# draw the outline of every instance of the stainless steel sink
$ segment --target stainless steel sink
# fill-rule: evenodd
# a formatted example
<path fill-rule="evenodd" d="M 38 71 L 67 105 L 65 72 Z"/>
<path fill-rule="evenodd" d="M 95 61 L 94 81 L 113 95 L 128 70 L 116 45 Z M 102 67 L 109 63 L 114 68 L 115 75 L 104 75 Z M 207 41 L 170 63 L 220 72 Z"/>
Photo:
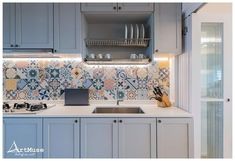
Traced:
<path fill-rule="evenodd" d="M 143 110 L 139 107 L 96 107 L 93 112 L 94 113 L 114 113 L 127 114 L 125 113 L 132 114 L 144 114 Z"/>

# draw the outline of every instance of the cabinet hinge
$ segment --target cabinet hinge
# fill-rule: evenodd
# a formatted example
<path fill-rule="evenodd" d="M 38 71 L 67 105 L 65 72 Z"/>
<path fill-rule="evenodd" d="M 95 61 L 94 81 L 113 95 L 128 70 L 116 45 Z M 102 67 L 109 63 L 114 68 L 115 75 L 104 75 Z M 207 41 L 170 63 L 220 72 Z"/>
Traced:
<path fill-rule="evenodd" d="M 183 27 L 183 35 L 186 36 L 188 31 L 188 27 L 184 26 L 186 27 Z"/>

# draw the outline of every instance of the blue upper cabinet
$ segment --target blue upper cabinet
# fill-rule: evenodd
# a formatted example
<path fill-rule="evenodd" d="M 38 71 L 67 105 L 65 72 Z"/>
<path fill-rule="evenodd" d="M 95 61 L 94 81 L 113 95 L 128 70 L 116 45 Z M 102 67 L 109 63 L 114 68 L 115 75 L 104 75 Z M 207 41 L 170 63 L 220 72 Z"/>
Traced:
<path fill-rule="evenodd" d="M 3 8 L 3 44 L 3 48 L 7 49 L 11 48 L 22 49 L 20 48 L 27 49 L 27 48 L 34 49 L 41 49 L 43 48 L 48 49 L 53 49 L 53 4 L 47 3 L 4 3 Z"/>
<path fill-rule="evenodd" d="M 108 12 L 112 13 L 123 12 L 152 12 L 154 10 L 153 3 L 83 3 L 81 8 L 82 12 Z"/>
<path fill-rule="evenodd" d="M 16 47 L 19 48 L 53 48 L 53 4 L 47 3 L 17 3 L 16 6 Z"/>
<path fill-rule="evenodd" d="M 54 52 L 59 53 L 81 53 L 81 21 L 80 4 L 78 3 L 63 3 L 59 4 L 54 4 Z"/>
<path fill-rule="evenodd" d="M 118 12 L 152 12 L 154 11 L 154 7 L 153 3 L 118 3 Z"/>
<path fill-rule="evenodd" d="M 15 4 L 13 3 L 3 3 L 3 48 L 14 48 L 15 46 Z"/>
<path fill-rule="evenodd" d="M 161 53 L 165 53 L 180 54 L 182 51 L 182 28 L 181 3 L 158 3 L 160 4 L 155 4 L 154 19 L 155 32 L 154 41 L 155 47 L 155 51 Z"/>
<path fill-rule="evenodd" d="M 43 121 L 43 142 L 45 153 L 44 151 L 43 157 L 46 158 L 74 158 L 79 157 L 79 120 L 76 118 L 44 118 Z"/>
<path fill-rule="evenodd" d="M 81 6 L 81 11 L 84 12 L 117 12 L 117 3 L 82 3 Z"/>
<path fill-rule="evenodd" d="M 3 152 L 4 158 L 41 158 L 42 156 L 43 151 L 42 142 L 42 119 L 40 118 L 4 118 L 3 121 Z M 35 150 L 40 150 L 36 153 Z"/>

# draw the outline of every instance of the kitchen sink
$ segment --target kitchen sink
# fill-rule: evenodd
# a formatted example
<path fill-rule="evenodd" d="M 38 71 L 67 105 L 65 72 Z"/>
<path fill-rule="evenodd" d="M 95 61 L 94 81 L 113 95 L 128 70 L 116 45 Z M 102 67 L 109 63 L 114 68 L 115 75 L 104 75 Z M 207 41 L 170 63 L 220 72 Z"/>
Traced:
<path fill-rule="evenodd" d="M 144 114 L 143 110 L 139 107 L 96 107 L 93 112 L 94 113 L 114 113 L 127 114 L 125 113 L 132 114 L 130 113 L 135 114 Z"/>

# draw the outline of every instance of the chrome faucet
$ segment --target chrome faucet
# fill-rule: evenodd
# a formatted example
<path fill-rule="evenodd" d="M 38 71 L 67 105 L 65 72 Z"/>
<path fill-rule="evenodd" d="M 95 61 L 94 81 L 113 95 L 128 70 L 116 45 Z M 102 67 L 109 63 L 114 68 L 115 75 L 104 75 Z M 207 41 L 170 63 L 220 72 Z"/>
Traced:
<path fill-rule="evenodd" d="M 119 93 L 118 88 L 116 92 L 118 93 L 116 93 L 117 97 L 117 104 L 115 105 L 119 106 L 120 102 L 124 100 L 120 99 L 119 98 Z"/>

